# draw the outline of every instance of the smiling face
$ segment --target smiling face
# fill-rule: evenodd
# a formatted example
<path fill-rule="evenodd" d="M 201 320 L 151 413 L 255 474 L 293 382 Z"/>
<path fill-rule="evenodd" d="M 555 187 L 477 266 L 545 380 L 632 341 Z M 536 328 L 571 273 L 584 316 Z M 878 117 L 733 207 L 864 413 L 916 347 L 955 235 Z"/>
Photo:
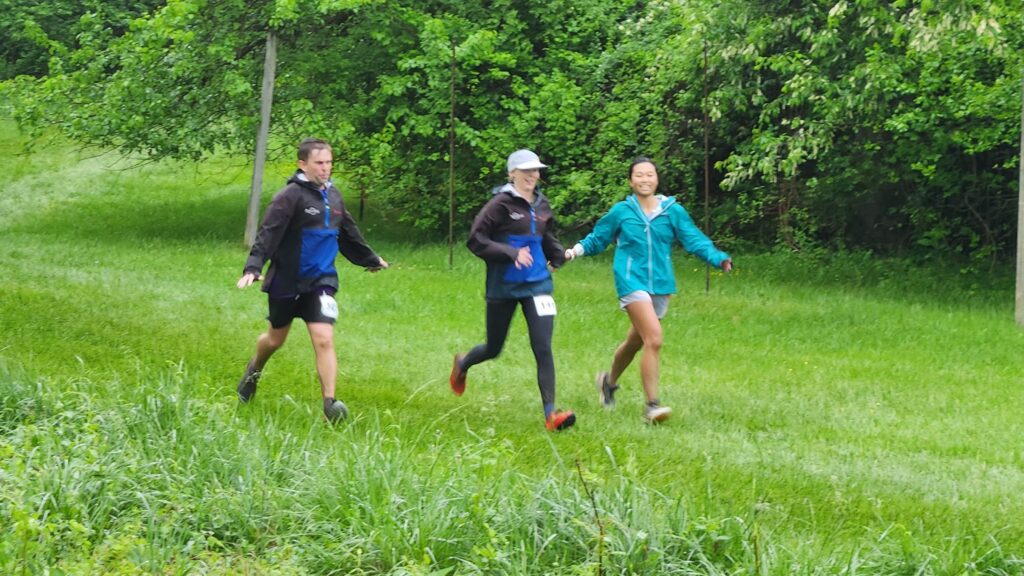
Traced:
<path fill-rule="evenodd" d="M 300 159 L 298 162 L 299 169 L 305 174 L 309 181 L 317 186 L 322 186 L 330 179 L 332 168 L 333 156 L 330 148 L 315 148 L 309 151 L 308 157 L 304 160 Z"/>
<path fill-rule="evenodd" d="M 532 194 L 536 187 L 540 179 L 540 169 L 515 169 L 509 172 L 509 178 L 514 187 L 522 194 Z"/>
<path fill-rule="evenodd" d="M 630 174 L 630 186 L 636 195 L 643 198 L 652 196 L 656 192 L 658 184 L 658 177 L 657 170 L 654 164 L 650 162 L 641 162 L 632 166 Z"/>

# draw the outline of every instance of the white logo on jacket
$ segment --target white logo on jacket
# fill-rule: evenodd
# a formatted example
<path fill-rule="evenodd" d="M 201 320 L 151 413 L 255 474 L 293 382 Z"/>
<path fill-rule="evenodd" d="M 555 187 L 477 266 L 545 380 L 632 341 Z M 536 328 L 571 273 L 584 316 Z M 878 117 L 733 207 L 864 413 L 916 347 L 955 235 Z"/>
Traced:
<path fill-rule="evenodd" d="M 315 207 L 309 207 L 304 210 L 304 212 L 310 215 L 318 215 L 321 213 L 320 210 Z"/>
<path fill-rule="evenodd" d="M 510 218 L 515 221 L 517 221 L 523 218 L 524 214 L 517 212 L 510 212 Z"/>

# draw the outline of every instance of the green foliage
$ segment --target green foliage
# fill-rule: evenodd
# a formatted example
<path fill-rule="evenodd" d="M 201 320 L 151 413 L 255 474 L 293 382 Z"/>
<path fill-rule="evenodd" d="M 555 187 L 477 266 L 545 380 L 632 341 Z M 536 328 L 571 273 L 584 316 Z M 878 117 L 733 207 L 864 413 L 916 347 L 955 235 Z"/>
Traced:
<path fill-rule="evenodd" d="M 981 259 L 1010 247 L 1015 224 L 1005 210 L 1012 193 L 1019 126 L 1020 33 L 1011 31 L 1009 11 L 989 3 L 959 2 L 937 11 L 909 3 L 843 2 L 807 5 L 804 10 L 764 14 L 754 29 L 772 43 L 755 43 L 752 63 L 766 89 L 751 136 L 721 164 L 728 174 L 724 184 L 737 191 L 746 222 L 755 223 L 768 216 L 778 222 L 777 240 L 796 248 L 820 242 L 829 247 L 859 246 L 895 251 L 921 246 L 928 252 L 969 254 Z"/>
<path fill-rule="evenodd" d="M 48 74 L 50 58 L 54 56 L 61 57 L 89 44 L 88 40 L 84 41 L 80 36 L 89 36 L 98 28 L 115 37 L 124 32 L 132 19 L 147 13 L 161 4 L 163 0 L 91 0 L 69 3 L 44 2 L 37 0 L 0 0 L 0 37 L 5 38 L 0 50 L 0 81 L 22 75 L 40 77 Z"/>
<path fill-rule="evenodd" d="M 661 165 L 661 190 L 699 212 L 707 176 L 714 236 L 732 243 L 803 251 L 862 250 L 919 257 L 958 257 L 981 269 L 1012 253 L 1024 43 L 1019 2 L 958 0 L 952 2 L 816 0 L 812 2 L 556 0 L 453 1 L 449 0 L 173 0 L 162 5 L 92 1 L 77 11 L 43 4 L 12 5 L 0 20 L 0 29 L 12 33 L 8 62 L 38 62 L 44 48 L 48 67 L 0 84 L 0 98 L 22 124 L 39 132 L 54 126 L 80 142 L 158 158 L 200 159 L 218 151 L 249 152 L 255 137 L 265 40 L 271 31 L 280 39 L 272 124 L 273 159 L 291 158 L 296 140 L 316 134 L 335 143 L 340 169 L 360 194 L 390 206 L 392 218 L 439 237 L 448 227 L 448 194 L 454 188 L 456 229 L 464 230 L 492 187 L 505 181 L 504 159 L 513 148 L 530 147 L 551 165 L 544 184 L 562 223 L 579 234 L 626 193 L 625 170 L 634 155 L 652 156 Z M 710 173 L 704 175 L 704 128 L 708 128 Z M 74 17 L 73 38 L 52 23 Z"/>

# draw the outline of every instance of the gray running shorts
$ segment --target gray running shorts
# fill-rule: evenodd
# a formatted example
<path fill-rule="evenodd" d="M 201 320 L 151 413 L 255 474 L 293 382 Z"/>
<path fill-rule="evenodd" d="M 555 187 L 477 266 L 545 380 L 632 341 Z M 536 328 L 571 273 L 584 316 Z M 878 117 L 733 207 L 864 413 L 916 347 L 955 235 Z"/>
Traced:
<path fill-rule="evenodd" d="M 670 297 L 670 295 L 652 295 L 645 291 L 635 291 L 624 296 L 619 299 L 620 309 L 625 310 L 627 306 L 633 303 L 641 301 L 651 302 L 654 308 L 656 314 L 659 319 L 663 318 L 667 311 Z"/>

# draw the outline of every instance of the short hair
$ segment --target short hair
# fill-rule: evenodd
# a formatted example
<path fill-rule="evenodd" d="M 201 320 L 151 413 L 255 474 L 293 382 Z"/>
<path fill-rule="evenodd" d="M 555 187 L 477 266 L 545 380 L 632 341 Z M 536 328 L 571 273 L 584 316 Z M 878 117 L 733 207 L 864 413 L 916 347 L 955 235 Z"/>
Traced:
<path fill-rule="evenodd" d="M 310 153 L 315 150 L 325 149 L 331 152 L 331 146 L 324 140 L 317 138 L 306 138 L 300 142 L 298 149 L 298 161 L 304 161 L 308 160 Z"/>
<path fill-rule="evenodd" d="M 632 162 L 629 168 L 629 179 L 631 179 L 634 171 L 634 167 L 642 163 L 649 163 L 653 165 L 657 174 L 658 168 L 656 164 L 650 158 L 643 156 L 637 156 Z"/>

